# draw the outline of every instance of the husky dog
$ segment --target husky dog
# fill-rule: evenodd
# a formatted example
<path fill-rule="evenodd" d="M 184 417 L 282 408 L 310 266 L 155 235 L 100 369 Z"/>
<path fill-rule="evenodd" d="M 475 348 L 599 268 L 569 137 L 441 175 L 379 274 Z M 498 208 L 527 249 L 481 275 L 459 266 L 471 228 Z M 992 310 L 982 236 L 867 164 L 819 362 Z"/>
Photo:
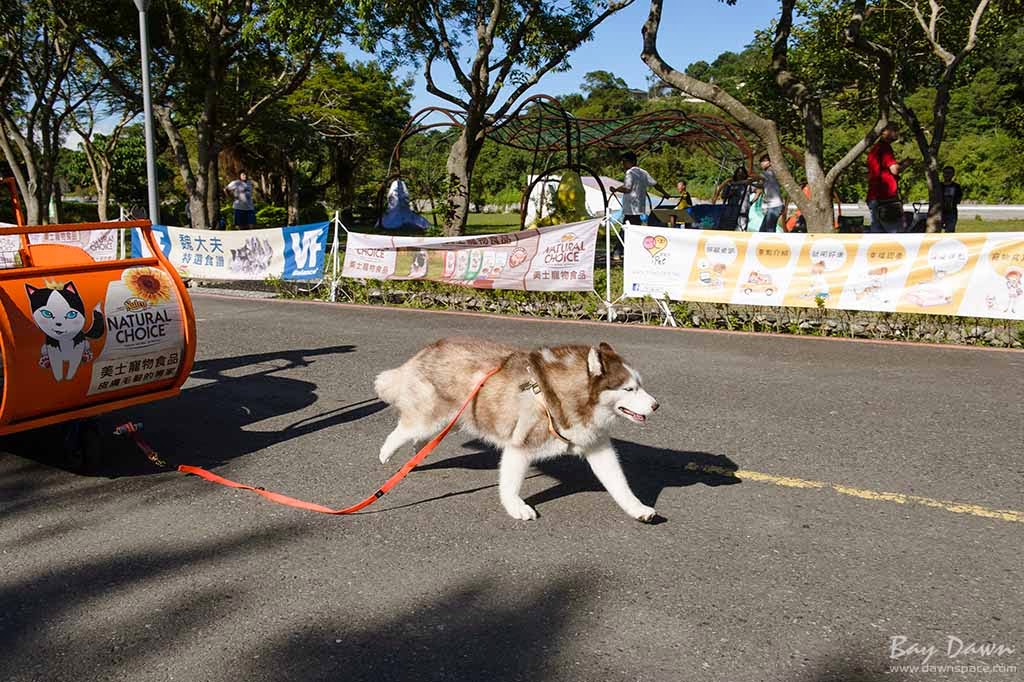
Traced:
<path fill-rule="evenodd" d="M 641 424 L 660 406 L 642 387 L 641 378 L 606 342 L 597 347 L 561 346 L 529 351 L 477 339 L 449 338 L 428 345 L 400 367 L 379 374 L 374 385 L 380 399 L 398 408 L 400 422 L 381 447 L 379 458 L 383 464 L 404 444 L 429 439 L 449 422 L 479 381 L 491 370 L 500 366 L 500 371 L 491 376 L 458 421 L 461 428 L 501 449 L 499 488 L 501 502 L 509 515 L 520 520 L 536 519 L 536 511 L 520 498 L 520 489 L 531 462 L 571 453 L 586 459 L 599 480 L 620 507 L 636 520 L 651 521 L 657 512 L 637 499 L 630 489 L 608 435 L 616 415 Z"/>
<path fill-rule="evenodd" d="M 73 282 L 68 282 L 62 286 L 38 288 L 26 283 L 26 291 L 29 297 L 34 321 L 46 338 L 41 350 L 40 365 L 51 369 L 56 382 L 73 379 L 82 361 L 92 359 L 91 350 L 87 339 L 98 339 L 104 334 L 104 323 L 100 303 L 93 310 L 93 321 L 89 329 L 84 328 L 87 322 L 84 303 Z"/>

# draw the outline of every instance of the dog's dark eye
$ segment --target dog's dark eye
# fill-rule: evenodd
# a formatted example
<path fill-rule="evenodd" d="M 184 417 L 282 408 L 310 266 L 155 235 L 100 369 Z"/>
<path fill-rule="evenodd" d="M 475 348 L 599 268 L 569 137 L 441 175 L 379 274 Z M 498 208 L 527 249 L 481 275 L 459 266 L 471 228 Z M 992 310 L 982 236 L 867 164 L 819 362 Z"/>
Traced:
<path fill-rule="evenodd" d="M 637 390 L 633 387 L 627 387 L 623 390 L 631 392 Z"/>

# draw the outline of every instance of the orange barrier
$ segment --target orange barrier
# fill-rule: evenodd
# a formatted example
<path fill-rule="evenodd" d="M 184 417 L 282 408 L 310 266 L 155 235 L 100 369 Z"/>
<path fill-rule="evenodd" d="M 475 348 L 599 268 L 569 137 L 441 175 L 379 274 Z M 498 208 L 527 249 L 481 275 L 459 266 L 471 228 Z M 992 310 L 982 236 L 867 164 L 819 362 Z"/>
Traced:
<path fill-rule="evenodd" d="M 0 410 L 0 435 L 87 417 L 135 405 L 176 396 L 191 370 L 196 348 L 195 317 L 187 290 L 155 240 L 148 220 L 44 226 L 21 226 L 0 229 L 0 235 L 20 235 L 19 267 L 0 270 L 0 347 L 3 371 Z M 80 247 L 51 243 L 29 244 L 28 234 L 138 228 L 154 257 L 97 262 Z"/>

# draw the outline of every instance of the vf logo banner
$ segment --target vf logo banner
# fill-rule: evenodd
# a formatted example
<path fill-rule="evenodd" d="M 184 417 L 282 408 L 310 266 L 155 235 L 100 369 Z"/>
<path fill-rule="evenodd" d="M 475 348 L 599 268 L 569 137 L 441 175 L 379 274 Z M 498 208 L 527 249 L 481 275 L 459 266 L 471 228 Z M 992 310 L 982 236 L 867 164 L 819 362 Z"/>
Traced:
<path fill-rule="evenodd" d="M 323 277 L 329 222 L 279 228 L 238 231 L 214 231 L 162 226 L 154 226 L 153 231 L 157 244 L 182 277 L 215 280 L 262 280 L 268 278 L 291 280 L 317 280 Z M 138 230 L 133 230 L 132 256 L 136 258 L 151 255 Z"/>
<path fill-rule="evenodd" d="M 285 257 L 284 280 L 320 279 L 323 275 L 324 259 L 326 248 L 327 235 L 329 224 L 325 223 L 282 228 L 285 244 Z"/>

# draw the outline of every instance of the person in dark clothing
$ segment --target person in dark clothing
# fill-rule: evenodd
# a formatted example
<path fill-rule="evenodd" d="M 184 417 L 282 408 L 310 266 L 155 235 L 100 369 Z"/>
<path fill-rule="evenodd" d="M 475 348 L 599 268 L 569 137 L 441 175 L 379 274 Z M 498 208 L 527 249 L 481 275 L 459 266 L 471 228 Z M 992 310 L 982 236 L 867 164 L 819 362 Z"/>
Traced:
<path fill-rule="evenodd" d="M 746 167 L 739 166 L 734 172 L 732 179 L 725 184 L 721 194 L 724 206 L 718 225 L 719 230 L 745 230 L 750 202 L 749 198 L 751 183 Z"/>
<path fill-rule="evenodd" d="M 955 232 L 958 216 L 958 206 L 963 197 L 963 191 L 961 185 L 953 180 L 955 173 L 955 167 L 947 165 L 943 169 L 942 198 L 942 225 L 943 231 L 948 233 Z"/>

